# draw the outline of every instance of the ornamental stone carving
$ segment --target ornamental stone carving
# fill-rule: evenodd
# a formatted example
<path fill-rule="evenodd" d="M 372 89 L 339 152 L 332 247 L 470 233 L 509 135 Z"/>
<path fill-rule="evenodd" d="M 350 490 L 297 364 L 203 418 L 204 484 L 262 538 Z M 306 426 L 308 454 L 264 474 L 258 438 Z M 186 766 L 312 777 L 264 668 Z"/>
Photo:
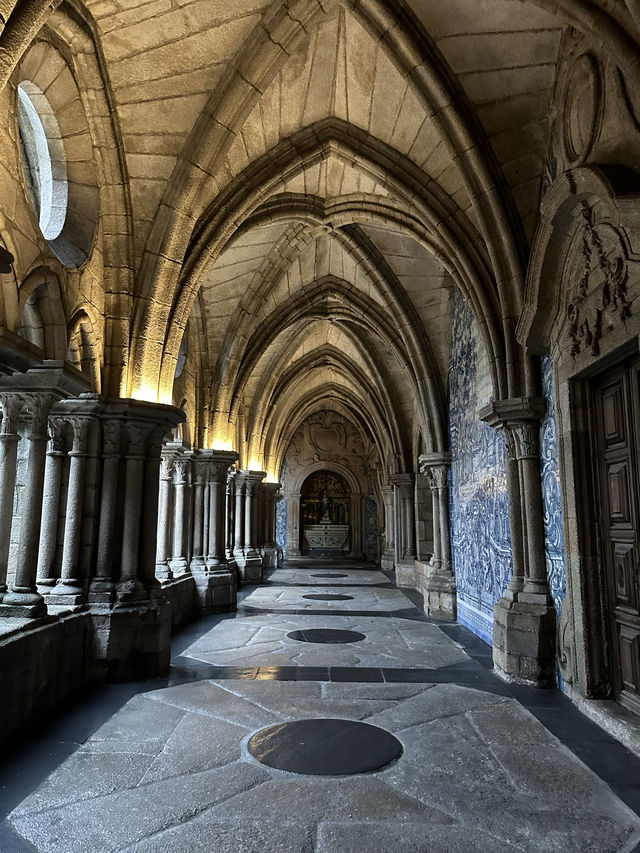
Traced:
<path fill-rule="evenodd" d="M 569 293 L 566 314 L 572 346 L 571 351 L 574 356 L 587 348 L 594 355 L 599 354 L 599 343 L 604 332 L 612 329 L 630 315 L 630 303 L 627 297 L 628 269 L 623 244 L 617 231 L 608 224 L 594 225 L 593 210 L 584 202 L 581 209 L 582 226 L 580 230 L 578 249 L 573 252 L 574 259 L 569 265 L 573 286 Z"/>

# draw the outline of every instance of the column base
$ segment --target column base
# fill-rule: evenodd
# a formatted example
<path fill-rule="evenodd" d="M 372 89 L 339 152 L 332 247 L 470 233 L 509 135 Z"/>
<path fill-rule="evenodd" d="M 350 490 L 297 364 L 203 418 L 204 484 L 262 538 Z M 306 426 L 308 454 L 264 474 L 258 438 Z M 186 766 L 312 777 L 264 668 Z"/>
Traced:
<path fill-rule="evenodd" d="M 381 569 L 388 571 L 393 571 L 395 563 L 394 559 L 394 555 L 391 553 L 383 553 L 381 557 Z"/>
<path fill-rule="evenodd" d="M 556 632 L 556 616 L 555 609 L 552 605 L 523 602 L 519 597 L 519 601 L 513 602 L 503 598 L 494 606 L 493 658 L 495 671 L 506 681 L 542 688 L 553 688 L 556 684 L 555 644 Z"/>
<path fill-rule="evenodd" d="M 0 618 L 4 617 L 9 618 L 39 618 L 47 615 L 47 608 L 45 603 L 30 605 L 26 605 L 14 603 L 7 604 L 4 600 L 0 604 Z"/>
<path fill-rule="evenodd" d="M 457 589 L 455 577 L 433 574 L 425 579 L 423 586 L 424 612 L 428 615 L 453 620 L 457 620 Z"/>
<path fill-rule="evenodd" d="M 0 615 L 33 618 L 46 615 L 47 611 L 45 602 L 43 596 L 39 593 L 29 588 L 13 588 L 6 592 L 3 597 L 0 611 Z"/>
<path fill-rule="evenodd" d="M 235 559 L 240 579 L 244 583 L 262 583 L 262 559 L 259 555 L 251 556 L 249 552 L 246 554 L 236 554 Z"/>
<path fill-rule="evenodd" d="M 116 609 L 96 607 L 89 611 L 93 625 L 91 654 L 95 664 L 110 680 L 120 681 L 168 675 L 170 666 L 171 606 L 167 601 L 146 602 Z"/>
<path fill-rule="evenodd" d="M 263 568 L 267 569 L 272 568 L 276 568 L 278 564 L 278 553 L 276 547 L 268 547 L 263 550 L 262 558 L 262 562 Z"/>
<path fill-rule="evenodd" d="M 109 580 L 98 580 L 91 581 L 87 598 L 89 603 L 100 603 L 109 604 L 114 602 L 116 597 L 115 584 Z"/>
<path fill-rule="evenodd" d="M 36 580 L 36 585 L 38 593 L 43 596 L 48 596 L 52 591 L 56 584 L 56 578 L 45 578 Z M 0 593 L 0 601 L 2 598 L 4 594 Z"/>
<path fill-rule="evenodd" d="M 170 570 L 173 574 L 173 576 L 178 576 L 190 573 L 189 572 L 189 566 L 185 558 L 181 557 L 170 560 L 168 565 Z"/>
<path fill-rule="evenodd" d="M 168 580 L 173 577 L 173 573 L 167 562 L 162 563 L 156 563 L 155 574 L 156 578 L 160 580 Z"/>
<path fill-rule="evenodd" d="M 85 592 L 78 582 L 70 579 L 66 580 L 60 579 L 47 597 L 47 604 L 56 605 L 60 605 L 74 607 L 85 604 L 87 599 Z"/>
<path fill-rule="evenodd" d="M 194 575 L 196 604 L 199 614 L 204 615 L 221 612 L 231 612 L 237 610 L 237 589 L 235 573 L 226 567 L 224 569 L 213 573 Z"/>
<path fill-rule="evenodd" d="M 147 600 L 147 593 L 142 584 L 137 581 L 128 581 L 117 584 L 116 589 L 117 603 L 126 606 L 130 604 Z"/>
<path fill-rule="evenodd" d="M 414 558 L 400 560 L 396 566 L 396 582 L 399 587 L 416 588 L 416 562 Z"/>

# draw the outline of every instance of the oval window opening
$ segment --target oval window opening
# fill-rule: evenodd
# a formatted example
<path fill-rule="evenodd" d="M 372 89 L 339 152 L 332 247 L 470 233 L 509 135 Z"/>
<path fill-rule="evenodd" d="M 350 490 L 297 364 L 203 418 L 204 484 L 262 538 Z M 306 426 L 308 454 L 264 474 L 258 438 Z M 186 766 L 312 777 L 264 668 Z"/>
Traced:
<path fill-rule="evenodd" d="M 46 97 L 38 87 L 29 81 L 24 81 L 18 85 L 18 120 L 25 178 L 30 199 L 38 218 L 40 230 L 47 241 L 55 240 L 62 232 L 66 218 L 68 202 L 68 187 L 65 152 L 61 133 L 54 113 Z"/>

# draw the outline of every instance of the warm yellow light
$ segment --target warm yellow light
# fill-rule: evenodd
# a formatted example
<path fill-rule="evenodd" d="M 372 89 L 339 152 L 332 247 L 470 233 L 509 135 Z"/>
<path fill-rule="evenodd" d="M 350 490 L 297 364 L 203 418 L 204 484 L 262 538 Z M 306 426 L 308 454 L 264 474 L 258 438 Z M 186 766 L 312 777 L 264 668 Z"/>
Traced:
<path fill-rule="evenodd" d="M 212 450 L 232 451 L 233 449 L 232 442 L 218 439 L 213 441 Z"/>
<path fill-rule="evenodd" d="M 144 380 L 138 388 L 134 389 L 131 395 L 132 399 L 155 403 L 159 402 L 158 397 L 158 392 L 157 383 L 146 382 Z"/>
<path fill-rule="evenodd" d="M 278 477 L 273 473 L 269 472 L 266 477 L 265 482 L 270 483 L 274 483 L 274 484 L 279 482 Z"/>
<path fill-rule="evenodd" d="M 254 471 L 261 471 L 263 470 L 261 465 L 255 458 L 251 460 L 250 459 L 248 471 L 249 470 Z"/>

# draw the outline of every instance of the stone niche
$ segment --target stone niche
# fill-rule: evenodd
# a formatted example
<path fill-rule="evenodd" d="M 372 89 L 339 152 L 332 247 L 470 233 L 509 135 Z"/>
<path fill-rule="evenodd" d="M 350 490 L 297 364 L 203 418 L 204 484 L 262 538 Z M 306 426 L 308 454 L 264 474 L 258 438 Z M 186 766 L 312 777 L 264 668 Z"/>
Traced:
<path fill-rule="evenodd" d="M 341 412 L 323 409 L 307 417 L 294 432 L 285 454 L 283 467 L 283 492 L 287 505 L 287 524 L 286 547 L 287 556 L 298 556 L 305 552 L 346 554 L 378 560 L 377 538 L 380 502 L 377 486 L 377 475 L 380 465 L 377 449 L 365 430 Z M 375 529 L 375 536 L 367 535 Z"/>

